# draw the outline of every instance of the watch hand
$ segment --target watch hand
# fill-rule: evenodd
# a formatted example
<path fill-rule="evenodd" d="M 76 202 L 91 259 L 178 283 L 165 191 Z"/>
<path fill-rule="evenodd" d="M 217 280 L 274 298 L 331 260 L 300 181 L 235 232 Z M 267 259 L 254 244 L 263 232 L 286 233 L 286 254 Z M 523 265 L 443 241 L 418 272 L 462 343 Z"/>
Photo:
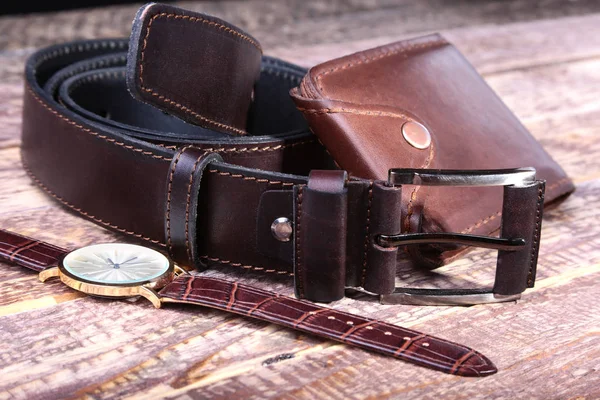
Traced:
<path fill-rule="evenodd" d="M 120 265 L 122 265 L 134 260 L 138 258 L 136 255 L 135 257 L 133 257 L 126 261 L 120 263 Z"/>
<path fill-rule="evenodd" d="M 112 265 L 112 260 L 111 262 L 110 258 L 106 259 L 102 257 L 94 252 L 93 252 L 89 254 L 91 254 L 100 260 L 105 263 L 111 263 Z"/>

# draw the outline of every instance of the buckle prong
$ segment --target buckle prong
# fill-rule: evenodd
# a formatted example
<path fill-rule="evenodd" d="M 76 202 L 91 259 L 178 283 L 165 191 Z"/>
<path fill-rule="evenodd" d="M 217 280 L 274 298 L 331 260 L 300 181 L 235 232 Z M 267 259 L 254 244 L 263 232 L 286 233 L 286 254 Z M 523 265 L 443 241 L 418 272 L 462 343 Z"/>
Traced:
<path fill-rule="evenodd" d="M 395 247 L 407 245 L 424 244 L 454 244 L 479 247 L 507 251 L 516 251 L 525 247 L 526 243 L 525 239 L 521 238 L 500 238 L 485 236 L 463 234 L 451 233 L 412 233 L 410 234 L 386 235 L 378 235 L 377 240 L 378 244 L 383 247 Z"/>

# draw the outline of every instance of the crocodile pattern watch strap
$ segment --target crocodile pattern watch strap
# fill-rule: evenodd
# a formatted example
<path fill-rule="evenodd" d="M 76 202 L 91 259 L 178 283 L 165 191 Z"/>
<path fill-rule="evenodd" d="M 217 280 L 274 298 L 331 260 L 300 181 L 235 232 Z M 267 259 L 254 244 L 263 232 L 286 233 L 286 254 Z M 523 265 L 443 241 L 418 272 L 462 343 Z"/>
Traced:
<path fill-rule="evenodd" d="M 214 278 L 190 275 L 181 275 L 159 292 L 162 302 L 169 302 L 197 304 L 262 320 L 390 356 L 415 364 L 454 375 L 477 377 L 487 376 L 498 371 L 490 360 L 478 352 L 465 346 L 434 337 L 409 329 L 368 318 L 320 306 L 315 304 L 229 281 Z"/>
<path fill-rule="evenodd" d="M 5 260 L 38 272 L 51 267 L 57 266 L 60 261 L 69 251 L 50 244 L 0 229 L 0 260 Z"/>

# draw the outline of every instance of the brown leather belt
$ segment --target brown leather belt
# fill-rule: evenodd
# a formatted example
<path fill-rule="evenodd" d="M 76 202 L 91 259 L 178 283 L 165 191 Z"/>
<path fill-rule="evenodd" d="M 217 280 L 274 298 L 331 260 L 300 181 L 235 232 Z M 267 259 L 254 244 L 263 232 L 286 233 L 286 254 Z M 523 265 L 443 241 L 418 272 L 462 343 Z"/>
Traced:
<path fill-rule="evenodd" d="M 420 304 L 470 304 L 514 299 L 535 281 L 545 181 L 537 180 L 533 169 L 478 171 L 392 170 L 388 181 L 347 177 L 313 134 L 288 94 L 306 74 L 305 70 L 272 57 L 262 56 L 260 47 L 250 35 L 215 18 L 158 5 L 142 8 L 135 21 L 131 40 L 100 40 L 75 42 L 42 49 L 29 58 L 26 68 L 22 148 L 23 164 L 29 175 L 43 190 L 70 209 L 103 226 L 150 243 L 168 252 L 177 263 L 203 268 L 216 263 L 276 275 L 294 275 L 297 296 L 315 301 L 332 301 L 343 297 L 345 288 L 354 286 L 382 296 L 384 301 Z M 501 237 L 491 238 L 464 233 L 404 232 L 401 222 L 405 208 L 401 186 L 405 185 L 504 186 Z M 396 261 L 400 247 L 450 243 L 499 249 L 496 282 L 492 288 L 456 290 L 395 289 Z M 259 71 L 252 62 L 239 71 L 240 60 L 259 60 L 260 76 L 248 93 L 242 82 Z M 211 93 L 207 101 L 197 93 Z M 200 46 L 204 54 L 192 51 Z M 196 63 L 205 69 L 194 70 Z"/>

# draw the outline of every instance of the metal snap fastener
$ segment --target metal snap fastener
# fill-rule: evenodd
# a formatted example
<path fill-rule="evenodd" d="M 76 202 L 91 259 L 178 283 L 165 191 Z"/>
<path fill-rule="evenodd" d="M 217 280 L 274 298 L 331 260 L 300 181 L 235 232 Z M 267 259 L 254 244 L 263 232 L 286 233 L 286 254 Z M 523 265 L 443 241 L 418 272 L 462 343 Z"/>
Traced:
<path fill-rule="evenodd" d="M 404 123 L 402 127 L 402 132 L 403 136 L 408 143 L 414 147 L 418 149 L 424 149 L 428 148 L 431 144 L 431 137 L 430 133 L 427 128 L 423 125 L 417 122 L 413 121 L 409 121 Z"/>
<path fill-rule="evenodd" d="M 271 231 L 275 239 L 282 242 L 286 242 L 289 241 L 293 232 L 293 229 L 291 221 L 288 218 L 282 217 L 275 219 L 271 226 Z"/>

